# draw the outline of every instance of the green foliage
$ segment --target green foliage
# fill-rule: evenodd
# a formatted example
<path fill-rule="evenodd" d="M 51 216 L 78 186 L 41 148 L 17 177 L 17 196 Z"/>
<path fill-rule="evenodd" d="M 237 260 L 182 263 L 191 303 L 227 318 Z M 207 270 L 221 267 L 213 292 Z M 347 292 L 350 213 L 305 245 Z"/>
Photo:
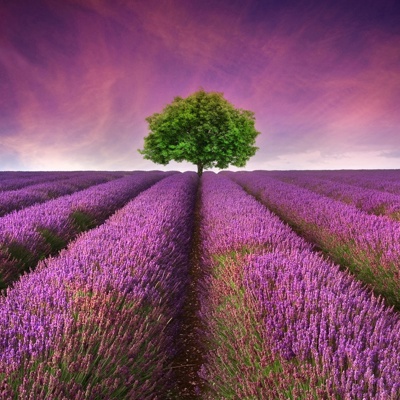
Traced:
<path fill-rule="evenodd" d="M 65 240 L 50 230 L 46 228 L 40 228 L 42 229 L 38 229 L 38 231 L 42 236 L 46 242 L 47 243 L 49 244 L 51 249 L 51 253 L 54 254 L 58 252 L 65 247 L 66 247 L 67 243 Z M 43 255 L 42 258 L 45 258 L 45 255 Z"/>
<path fill-rule="evenodd" d="M 145 158 L 166 166 L 172 159 L 178 162 L 187 161 L 198 166 L 198 172 L 200 176 L 204 169 L 215 167 L 221 169 L 226 168 L 230 165 L 241 167 L 245 166 L 247 160 L 254 155 L 258 148 L 254 146 L 256 137 L 260 132 L 255 130 L 255 120 L 254 113 L 250 111 L 236 108 L 224 98 L 222 93 L 214 92 L 206 92 L 202 89 L 185 98 L 177 97 L 159 113 L 155 113 L 146 118 L 151 133 L 145 138 L 144 149 L 139 151 Z"/>
<path fill-rule="evenodd" d="M 83 232 L 93 228 L 97 225 L 96 220 L 95 218 L 88 213 L 80 210 L 76 210 L 69 216 L 78 232 Z"/>
<path fill-rule="evenodd" d="M 23 245 L 16 242 L 13 242 L 8 245 L 8 252 L 11 256 L 12 258 L 17 260 L 19 261 L 21 265 L 29 265 L 34 258 L 35 258 L 33 254 L 24 246 Z"/>

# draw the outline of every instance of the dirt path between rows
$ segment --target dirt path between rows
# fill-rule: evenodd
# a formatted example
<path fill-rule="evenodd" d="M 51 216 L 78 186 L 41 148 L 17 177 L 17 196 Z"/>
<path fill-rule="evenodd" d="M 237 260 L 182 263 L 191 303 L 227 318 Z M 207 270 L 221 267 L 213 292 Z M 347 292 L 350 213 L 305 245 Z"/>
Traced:
<path fill-rule="evenodd" d="M 201 365 L 203 364 L 205 351 L 201 339 L 202 322 L 199 315 L 200 305 L 200 296 L 205 294 L 199 292 L 205 288 L 201 284 L 204 278 L 205 274 L 201 266 L 200 243 L 200 234 L 201 180 L 197 192 L 194 214 L 194 228 L 190 258 L 189 280 L 184 307 L 181 316 L 181 328 L 177 340 L 178 348 L 182 351 L 174 358 L 172 367 L 174 371 L 174 376 L 175 380 L 174 385 L 175 389 L 173 393 L 169 398 L 174 399 L 200 399 L 204 384 L 198 375 Z"/>

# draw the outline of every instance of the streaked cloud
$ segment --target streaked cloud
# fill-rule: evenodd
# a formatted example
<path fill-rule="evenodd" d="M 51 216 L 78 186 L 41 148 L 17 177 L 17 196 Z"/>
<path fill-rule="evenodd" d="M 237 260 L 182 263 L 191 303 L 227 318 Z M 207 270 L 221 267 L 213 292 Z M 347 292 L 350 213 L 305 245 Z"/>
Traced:
<path fill-rule="evenodd" d="M 147 133 L 145 117 L 161 109 L 177 95 L 185 96 L 201 87 L 224 92 L 226 98 L 237 106 L 256 111 L 257 129 L 263 133 L 258 139 L 259 152 L 247 165 L 263 165 L 269 169 L 301 168 L 307 165 L 356 168 L 354 162 L 364 165 L 362 154 L 368 159 L 373 157 L 378 168 L 398 162 L 397 157 L 392 157 L 400 146 L 398 105 L 400 101 L 400 29 L 394 22 L 399 8 L 393 1 L 384 1 L 377 5 L 354 2 L 352 7 L 341 1 L 329 3 L 244 1 L 194 2 L 181 0 L 149 1 L 65 0 L 58 2 L 40 0 L 11 2 L 0 6 L 0 16 L 4 22 L 0 27 L 0 90 L 7 95 L 0 98 L 0 169 L 163 169 L 143 159 L 136 150 L 143 145 L 143 138 Z M 348 160 L 346 154 L 353 156 L 353 162 Z"/>

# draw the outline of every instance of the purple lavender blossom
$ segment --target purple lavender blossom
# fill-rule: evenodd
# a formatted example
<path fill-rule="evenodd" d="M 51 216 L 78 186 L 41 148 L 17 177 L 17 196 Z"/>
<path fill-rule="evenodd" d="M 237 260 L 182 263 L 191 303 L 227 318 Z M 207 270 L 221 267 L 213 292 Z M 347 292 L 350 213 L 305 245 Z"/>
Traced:
<path fill-rule="evenodd" d="M 173 174 L 142 193 L 112 216 L 106 223 L 82 235 L 57 257 L 41 262 L 36 271 L 22 277 L 0 302 L 0 374 L 4 377 L 3 392 L 14 398 L 28 399 L 30 395 L 39 398 L 129 398 L 154 399 L 165 392 L 170 384 L 171 372 L 168 368 L 170 358 L 175 352 L 176 318 L 182 307 L 187 279 L 194 204 L 198 177 L 195 173 Z"/>
<path fill-rule="evenodd" d="M 331 198 L 336 199 L 348 204 L 351 204 L 366 212 L 378 215 L 386 215 L 396 219 L 400 219 L 400 195 L 366 187 L 358 186 L 354 184 L 345 183 L 338 180 L 332 180 L 320 178 L 318 173 L 289 172 L 273 173 L 273 177 L 288 183 L 294 184 Z M 388 181 L 382 177 L 379 181 L 380 183 L 384 182 L 388 183 Z M 369 170 L 366 176 L 372 176 Z M 393 188 L 393 183 L 391 183 L 390 188 Z M 377 183 L 376 187 L 381 188 Z M 336 178 L 336 175 L 331 176 Z"/>
<path fill-rule="evenodd" d="M 82 173 L 78 172 L 3 172 L 1 176 L 0 185 L 0 192 L 10 190 L 15 190 L 41 183 L 60 180 L 78 176 Z"/>
<path fill-rule="evenodd" d="M 359 210 L 355 207 L 296 186 L 270 177 L 264 173 L 252 173 L 240 172 L 224 174 L 240 184 L 260 199 L 264 204 L 302 232 L 303 235 L 330 253 L 333 259 L 351 269 L 360 279 L 369 284 L 379 293 L 385 296 L 391 304 L 400 307 L 400 231 L 398 223 L 387 218 L 368 214 Z"/>
<path fill-rule="evenodd" d="M 97 184 L 103 183 L 117 178 L 123 175 L 110 172 L 85 172 L 76 176 L 72 176 L 58 180 L 52 180 L 32 185 L 16 190 L 11 190 L 0 192 L 0 217 L 12 211 L 21 209 L 34 204 L 44 202 L 48 200 L 75 192 Z"/>
<path fill-rule="evenodd" d="M 51 240 L 56 240 L 58 246 L 57 250 L 72 239 L 85 228 L 78 224 L 83 217 L 85 224 L 90 226 L 97 225 L 102 222 L 119 208 L 142 191 L 167 175 L 160 172 L 136 172 L 136 173 L 71 194 L 17 211 L 0 218 L 0 262 L 0 279 L 5 286 L 26 270 L 35 266 L 39 258 L 49 255 L 54 251 Z"/>
<path fill-rule="evenodd" d="M 309 245 L 251 196 L 244 192 L 237 184 L 226 180 L 234 174 L 217 175 L 205 173 L 202 182 L 202 226 L 201 233 L 204 256 L 204 268 L 211 270 L 208 283 L 211 292 L 202 298 L 202 317 L 206 326 L 211 329 L 207 334 L 210 349 L 201 373 L 208 382 L 212 396 L 223 397 L 222 393 L 243 393 L 264 398 L 287 396 L 296 381 L 296 371 L 292 371 L 294 381 L 284 373 L 292 366 L 301 373 L 302 383 L 314 382 L 316 386 L 309 388 L 309 395 L 323 398 L 380 399 L 397 399 L 400 394 L 400 352 L 400 317 L 351 276 L 313 251 Z M 230 319 L 224 320 L 225 315 L 232 316 L 236 314 L 246 322 L 238 336 L 230 338 L 227 327 L 236 328 Z M 271 372 L 276 364 L 283 373 L 274 372 L 275 383 L 269 387 L 264 385 L 270 375 L 254 375 L 254 365 Z M 242 174 L 241 178 L 248 186 L 257 178 L 257 174 Z M 265 341 L 260 344 L 250 335 L 252 331 L 259 331 Z M 256 342 L 259 354 L 248 344 Z M 251 378 L 244 382 L 242 376 Z M 241 305 L 246 307 L 235 311 Z M 257 194 L 265 193 L 261 189 Z M 248 318 L 243 317 L 248 312 Z"/>

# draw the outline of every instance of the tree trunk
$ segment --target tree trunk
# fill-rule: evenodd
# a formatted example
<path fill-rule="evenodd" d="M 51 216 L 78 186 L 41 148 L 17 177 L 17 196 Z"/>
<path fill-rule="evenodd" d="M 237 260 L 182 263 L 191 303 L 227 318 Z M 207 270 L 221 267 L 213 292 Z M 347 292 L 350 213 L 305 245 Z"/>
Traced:
<path fill-rule="evenodd" d="M 203 165 L 204 164 L 201 163 L 197 164 L 197 172 L 199 177 L 201 177 L 203 172 Z"/>

